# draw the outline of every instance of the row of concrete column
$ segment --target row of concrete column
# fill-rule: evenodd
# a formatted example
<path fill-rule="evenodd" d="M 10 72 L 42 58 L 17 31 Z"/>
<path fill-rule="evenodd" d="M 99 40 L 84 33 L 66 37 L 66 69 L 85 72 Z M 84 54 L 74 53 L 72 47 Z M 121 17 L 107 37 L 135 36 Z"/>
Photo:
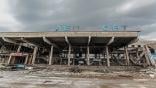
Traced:
<path fill-rule="evenodd" d="M 31 64 L 35 64 L 35 60 L 37 55 L 38 47 L 38 45 L 32 43 L 23 38 L 21 38 L 21 42 L 22 41 L 34 46 L 33 56 L 32 57 Z M 49 64 L 50 66 L 53 62 L 52 58 L 53 56 L 53 49 L 54 45 L 55 47 L 59 47 L 55 44 L 54 44 L 51 42 L 45 37 L 43 37 L 43 41 L 50 45 L 51 45 L 51 49 L 49 55 Z M 11 43 L 16 45 L 20 45 L 19 46 L 17 50 L 17 53 L 19 53 L 21 49 L 22 46 L 25 46 L 18 43 L 15 42 L 17 41 L 4 37 L 1 38 L 6 42 Z M 10 62 L 12 57 L 11 54 L 8 60 L 8 65 Z M 27 56 L 25 61 L 25 65 L 27 63 L 28 59 L 29 56 Z M 26 47 L 28 47 L 27 45 Z M 30 48 L 30 47 L 29 46 L 29 48 Z"/>
<path fill-rule="evenodd" d="M 51 45 L 51 47 L 49 55 L 49 63 L 47 64 L 52 65 L 53 63 L 53 50 L 54 46 L 57 47 L 59 47 L 55 44 L 54 44 L 45 37 L 43 37 L 43 41 L 50 45 Z M 113 42 L 115 37 L 112 37 L 108 43 L 105 47 L 107 62 L 107 66 L 110 66 L 110 60 L 109 49 L 109 45 Z M 89 50 L 90 52 L 89 48 L 89 44 L 91 40 L 91 36 L 88 37 L 87 53 L 87 58 L 86 56 L 87 61 L 87 65 L 90 65 L 90 54 Z M 65 36 L 65 39 L 69 46 L 68 49 L 68 65 L 70 65 L 70 61 L 71 55 L 70 57 L 71 53 L 71 45 L 69 41 L 67 36 Z M 32 44 L 35 46 L 34 49 L 32 59 L 31 64 L 35 64 L 35 60 L 37 55 L 38 47 L 39 46 Z M 129 56 L 127 48 L 125 48 L 125 57 L 127 60 L 127 65 L 129 65 Z M 15 44 L 16 44 L 16 41 L 10 40 L 12 39 L 4 38 L 3 39 L 4 41 L 9 42 Z M 20 44 L 17 50 L 17 52 L 20 52 L 21 46 Z M 30 43 L 28 40 L 27 42 L 23 37 L 22 40 L 25 40 L 24 42 Z M 27 63 L 28 59 L 28 57 L 26 57 L 25 63 Z M 10 62 L 11 56 L 10 55 L 8 62 L 9 64 Z"/>
<path fill-rule="evenodd" d="M 109 47 L 107 46 L 105 47 L 106 51 L 107 64 L 108 68 L 110 65 L 110 60 L 109 51 Z M 86 57 L 87 61 L 87 65 L 90 65 L 90 51 L 89 53 L 90 49 L 88 45 L 87 47 L 87 59 Z M 71 50 L 71 46 L 69 44 L 68 53 L 68 66 L 70 66 L 70 60 L 71 56 L 70 58 Z"/>
<path fill-rule="evenodd" d="M 26 57 L 25 60 L 24 64 L 27 64 L 29 57 L 29 55 L 24 56 Z M 22 46 L 20 44 L 17 50 L 17 53 L 20 53 Z M 8 60 L 8 64 L 10 64 L 12 57 L 12 55 L 10 55 Z M 36 48 L 35 50 L 34 48 L 35 52 L 37 52 Z M 15 60 L 15 58 L 12 59 Z M 35 56 L 37 55 L 33 55 Z M 35 58 L 36 57 L 34 57 L 34 58 Z M 14 62 L 14 61 L 13 60 L 13 62 Z"/>
<path fill-rule="evenodd" d="M 105 46 L 106 56 L 107 61 L 107 65 L 108 67 L 111 66 L 110 63 L 109 46 Z M 51 48 L 49 54 L 49 63 L 47 64 L 52 65 L 53 63 L 53 52 L 54 46 L 51 46 Z M 35 64 L 35 60 L 37 55 L 38 47 L 37 46 L 34 48 L 33 55 L 31 63 L 34 64 Z M 87 55 L 86 59 L 87 61 L 87 65 L 90 65 L 90 51 L 89 53 L 90 49 L 88 45 L 87 47 Z M 68 50 L 68 66 L 70 66 L 70 63 L 71 59 L 70 61 L 71 57 L 71 45 L 69 45 Z M 127 61 L 127 65 L 129 65 L 129 56 L 127 48 L 125 46 L 124 50 L 125 48 L 125 57 Z M 20 52 L 21 46 L 19 46 L 17 50 L 17 52 Z M 25 60 L 25 64 L 26 64 L 28 60 L 28 55 Z M 9 65 L 11 58 L 11 57 L 10 55 L 8 62 Z"/>
<path fill-rule="evenodd" d="M 53 48 L 55 47 L 51 46 L 51 49 L 49 55 L 49 65 L 52 65 L 53 63 Z M 107 65 L 108 66 L 110 66 L 110 60 L 109 51 L 109 47 L 107 46 L 105 47 L 106 51 Z M 67 54 L 68 58 L 67 56 L 68 60 L 68 66 L 70 66 L 71 52 L 71 47 L 69 44 L 68 51 L 68 56 Z M 37 53 L 38 47 L 35 47 L 34 50 L 33 55 L 32 64 L 35 64 L 35 61 Z M 89 53 L 90 49 L 88 45 L 87 48 L 87 65 L 90 65 L 90 51 Z"/>
<path fill-rule="evenodd" d="M 108 68 L 110 66 L 110 62 L 109 49 L 108 45 L 109 45 L 113 42 L 115 37 L 112 37 L 108 43 L 106 47 L 106 52 L 107 64 Z M 89 50 L 90 52 L 89 45 L 89 44 L 91 40 L 91 36 L 89 36 L 88 39 L 87 52 L 87 65 L 90 65 L 90 53 Z M 67 36 L 65 36 L 65 39 L 69 46 L 68 53 L 68 66 L 70 66 L 70 60 L 71 56 L 70 58 L 71 50 L 71 45 L 69 41 Z"/>
<path fill-rule="evenodd" d="M 53 63 L 53 52 L 54 46 L 51 46 L 51 48 L 49 54 L 49 63 L 47 64 L 52 65 Z M 38 47 L 35 47 L 33 53 L 32 65 L 33 64 L 35 64 L 35 60 L 37 55 Z"/>
<path fill-rule="evenodd" d="M 52 65 L 53 63 L 53 51 L 54 47 L 52 44 L 51 47 L 49 54 L 49 63 L 47 64 Z M 107 63 L 108 68 L 110 65 L 110 59 L 109 50 L 109 46 L 105 46 L 106 55 Z M 32 59 L 31 64 L 35 64 L 35 60 L 37 55 L 38 48 L 36 45 L 34 48 Z M 87 55 L 86 59 L 87 61 L 87 65 L 90 65 L 90 51 L 89 53 L 90 49 L 88 45 L 87 47 L 87 53 L 86 51 Z M 70 66 L 71 52 L 71 46 L 69 43 L 68 50 L 68 58 L 67 56 L 68 60 L 68 66 Z M 129 65 L 129 56 L 127 48 L 125 46 L 124 50 L 125 48 L 125 57 L 127 61 L 127 65 Z M 20 45 L 17 50 L 17 52 L 20 52 L 21 48 L 21 45 Z M 26 64 L 28 60 L 28 56 L 27 56 L 25 61 L 25 65 Z M 11 57 L 10 55 L 8 62 L 9 65 L 11 58 Z"/>
<path fill-rule="evenodd" d="M 35 60 L 37 56 L 38 47 L 36 47 L 38 46 L 34 47 L 32 58 L 31 64 L 35 64 Z M 51 49 L 49 55 L 49 65 L 52 65 L 53 63 L 53 58 L 52 60 L 53 54 L 53 46 L 51 46 Z M 29 58 L 28 54 L 25 59 L 24 65 L 25 64 L 27 64 Z M 9 65 L 12 58 L 12 56 L 10 54 L 8 61 L 8 63 Z M 17 50 L 17 53 L 20 53 L 21 47 L 20 45 Z"/>

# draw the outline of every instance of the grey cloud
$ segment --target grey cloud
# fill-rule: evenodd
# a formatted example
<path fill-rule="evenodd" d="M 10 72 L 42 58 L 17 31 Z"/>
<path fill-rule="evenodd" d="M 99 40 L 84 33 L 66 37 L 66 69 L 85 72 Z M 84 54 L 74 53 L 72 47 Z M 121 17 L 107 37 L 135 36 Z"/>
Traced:
<path fill-rule="evenodd" d="M 144 35 L 150 35 L 152 33 L 156 33 L 156 23 L 154 24 L 142 26 L 142 30 L 143 29 L 141 34 Z M 155 34 L 155 36 L 156 36 L 156 35 Z"/>
<path fill-rule="evenodd" d="M 0 25 L 0 31 L 6 32 L 10 30 L 5 27 L 1 27 Z"/>
<path fill-rule="evenodd" d="M 13 1 L 10 0 L 10 7 L 15 19 L 19 22 L 26 27 L 22 30 L 25 31 L 52 31 L 55 25 L 60 24 L 68 24 L 79 25 L 85 27 L 96 27 L 103 24 L 123 24 L 131 26 L 141 26 L 141 28 L 144 28 L 142 35 L 150 34 L 153 30 L 154 31 L 155 27 L 151 27 L 151 23 L 152 24 L 156 23 L 156 13 L 155 9 L 156 7 L 156 3 L 152 3 L 152 4 L 146 6 L 146 5 L 139 8 L 136 8 L 126 12 L 124 14 L 116 11 L 122 5 L 131 1 L 132 0 L 16 0 L 13 5 Z M 137 5 L 140 5 L 142 0 L 137 0 L 140 1 Z"/>
<path fill-rule="evenodd" d="M 156 6 L 156 2 L 154 3 L 151 4 L 151 5 L 140 8 L 133 9 L 133 10 L 128 12 L 124 15 L 122 16 L 128 17 L 126 16 L 130 17 L 141 18 L 153 20 L 154 17 L 156 20 L 156 14 L 155 16 L 156 12 L 155 10 Z M 138 4 L 139 4 L 139 3 L 138 2 Z"/>

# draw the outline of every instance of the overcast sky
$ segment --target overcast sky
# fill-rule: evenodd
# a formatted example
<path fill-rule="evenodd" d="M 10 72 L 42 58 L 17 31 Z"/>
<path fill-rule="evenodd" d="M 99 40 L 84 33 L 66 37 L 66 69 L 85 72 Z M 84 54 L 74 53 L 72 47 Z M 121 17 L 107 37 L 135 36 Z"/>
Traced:
<path fill-rule="evenodd" d="M 53 30 L 54 25 L 62 24 L 66 24 L 77 25 L 84 27 L 98 27 L 99 25 L 108 24 L 115 24 L 126 25 L 132 27 L 137 27 L 141 29 L 142 30 L 141 37 L 147 39 L 156 39 L 156 0 L 0 0 L 0 31 L 7 31 L 11 32 L 18 31 L 53 31 L 54 29 Z"/>

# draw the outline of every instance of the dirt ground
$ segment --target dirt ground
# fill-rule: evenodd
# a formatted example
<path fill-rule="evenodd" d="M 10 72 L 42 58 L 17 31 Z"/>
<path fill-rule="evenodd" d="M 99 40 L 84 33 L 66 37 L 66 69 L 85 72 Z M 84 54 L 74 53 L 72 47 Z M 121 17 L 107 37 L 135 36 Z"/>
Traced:
<path fill-rule="evenodd" d="M 0 88 L 156 88 L 156 83 L 155 74 L 150 72 L 143 73 L 141 72 L 117 72 L 105 73 L 89 72 L 75 73 L 65 72 L 53 71 L 41 70 L 37 71 L 31 70 L 32 71 L 26 70 L 22 70 L 24 71 L 0 71 Z"/>

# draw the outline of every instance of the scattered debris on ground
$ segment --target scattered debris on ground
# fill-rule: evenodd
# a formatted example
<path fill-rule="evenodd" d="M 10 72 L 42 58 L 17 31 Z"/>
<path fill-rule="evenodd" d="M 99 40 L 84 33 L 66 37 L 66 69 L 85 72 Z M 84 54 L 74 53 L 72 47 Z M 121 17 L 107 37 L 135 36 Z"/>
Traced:
<path fill-rule="evenodd" d="M 22 71 L 27 75 L 33 75 L 37 76 L 35 75 L 42 77 L 66 77 L 83 78 L 92 78 L 109 79 L 145 79 L 143 78 L 147 79 L 152 78 L 152 79 L 156 78 L 156 69 L 152 67 L 144 68 L 143 68 L 139 70 L 121 71 L 115 71 L 110 68 L 107 68 L 92 70 L 93 71 L 89 70 L 80 68 L 82 67 L 77 66 L 66 68 L 58 67 L 54 67 L 52 68 L 44 66 L 43 67 L 39 67 L 28 65 L 30 66 L 26 65 L 16 64 L 17 65 L 12 65 L 6 66 L 8 65 L 2 65 L 1 63 L 0 68 L 3 71 Z M 58 69 L 62 68 L 61 69 L 61 70 Z"/>
<path fill-rule="evenodd" d="M 81 73 L 82 72 L 82 68 L 81 70 L 78 66 L 73 67 L 69 68 L 69 72 L 77 73 Z"/>

